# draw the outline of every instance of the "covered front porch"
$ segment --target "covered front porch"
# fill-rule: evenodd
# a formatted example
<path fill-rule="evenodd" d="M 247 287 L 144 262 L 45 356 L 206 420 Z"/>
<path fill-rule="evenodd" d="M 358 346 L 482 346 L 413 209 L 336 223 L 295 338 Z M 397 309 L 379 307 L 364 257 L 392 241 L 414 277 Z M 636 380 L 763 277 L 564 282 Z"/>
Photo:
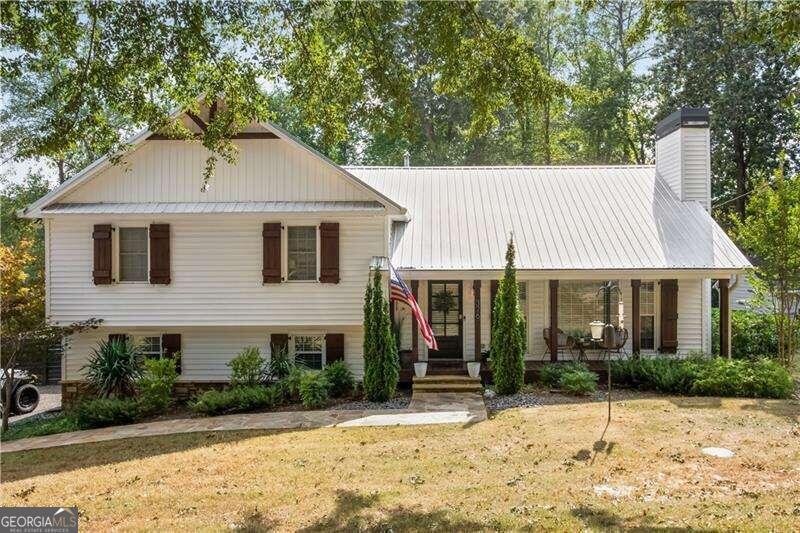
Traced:
<path fill-rule="evenodd" d="M 633 354 L 683 356 L 693 352 L 711 353 L 711 291 L 712 279 L 673 271 L 659 272 L 637 272 L 637 277 L 618 272 L 561 272 L 545 275 L 539 272 L 518 271 L 520 304 L 527 323 L 526 378 L 534 376 L 537 368 L 548 362 L 583 360 L 591 367 L 599 366 L 607 354 L 590 341 L 590 322 L 597 321 L 614 324 L 623 336 L 624 342 L 610 357 L 626 357 Z M 395 334 L 399 340 L 401 364 L 401 381 L 411 381 L 414 361 L 427 361 L 429 374 L 466 374 L 466 363 L 472 361 L 483 362 L 482 374 L 487 370 L 486 360 L 490 355 L 492 304 L 498 287 L 500 272 L 495 277 L 487 273 L 468 275 L 440 272 L 434 274 L 408 271 L 401 273 L 431 325 L 439 345 L 439 351 L 429 350 L 420 336 L 416 322 L 405 304 L 394 301 L 390 308 Z M 729 348 L 729 297 L 727 293 L 728 278 L 720 279 L 722 335 L 723 350 Z"/>

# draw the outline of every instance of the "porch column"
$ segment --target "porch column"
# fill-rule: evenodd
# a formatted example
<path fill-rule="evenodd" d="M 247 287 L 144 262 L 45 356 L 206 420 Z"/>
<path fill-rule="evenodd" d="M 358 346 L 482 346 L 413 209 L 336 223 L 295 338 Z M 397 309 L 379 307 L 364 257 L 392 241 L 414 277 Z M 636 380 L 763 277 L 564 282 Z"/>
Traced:
<path fill-rule="evenodd" d="M 557 355 L 558 345 L 558 292 L 559 280 L 549 280 L 549 336 L 550 360 L 554 362 L 558 359 Z"/>
<path fill-rule="evenodd" d="M 481 352 L 481 280 L 474 280 L 473 283 L 474 307 L 474 329 L 475 361 L 482 361 Z"/>
<path fill-rule="evenodd" d="M 718 279 L 719 290 L 720 328 L 720 357 L 731 358 L 730 343 L 730 302 L 729 279 Z"/>
<path fill-rule="evenodd" d="M 418 338 L 418 324 L 416 319 L 411 321 L 412 335 L 412 341 L 411 354 L 413 362 L 419 361 Z M 414 298 L 418 303 L 419 281 L 415 279 L 411 279 L 411 289 Z"/>
<path fill-rule="evenodd" d="M 632 352 L 635 354 L 639 354 L 641 349 L 640 298 L 640 292 L 641 280 L 636 279 L 631 280 L 632 294 L 631 316 L 632 340 Z"/>

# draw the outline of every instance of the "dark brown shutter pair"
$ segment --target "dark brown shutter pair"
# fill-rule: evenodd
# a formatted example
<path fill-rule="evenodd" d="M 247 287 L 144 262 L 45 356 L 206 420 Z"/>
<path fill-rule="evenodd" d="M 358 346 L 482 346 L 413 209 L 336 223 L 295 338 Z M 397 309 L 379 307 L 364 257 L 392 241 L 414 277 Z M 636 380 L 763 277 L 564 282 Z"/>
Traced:
<path fill-rule="evenodd" d="M 263 248 L 262 269 L 262 283 L 281 283 L 283 279 L 281 272 L 281 235 L 282 227 L 280 223 L 264 223 L 262 231 Z M 323 283 L 339 283 L 339 223 L 321 223 L 320 228 L 320 237 L 321 241 L 320 276 L 319 281 Z"/>
<path fill-rule="evenodd" d="M 181 374 L 181 361 L 182 357 L 180 356 L 182 340 L 181 334 L 163 334 L 161 340 L 163 356 L 166 357 L 175 359 L 177 373 Z"/>
<path fill-rule="evenodd" d="M 678 329 L 677 325 L 678 315 L 678 280 L 670 279 L 672 280 L 661 280 L 660 309 L 661 316 L 660 321 L 660 326 L 661 344 L 660 351 L 666 353 L 676 353 L 678 345 Z"/>
<path fill-rule="evenodd" d="M 344 334 L 326 334 L 326 362 L 329 364 L 336 361 L 344 360 Z M 271 352 L 276 353 L 282 350 L 288 350 L 288 334 L 274 333 L 270 335 Z"/>
<path fill-rule="evenodd" d="M 167 284 L 171 283 L 170 268 L 170 224 L 151 224 L 149 230 L 150 258 L 150 284 Z M 93 240 L 93 280 L 95 285 L 105 285 L 113 283 L 112 274 L 112 225 L 94 225 L 92 236 Z"/>

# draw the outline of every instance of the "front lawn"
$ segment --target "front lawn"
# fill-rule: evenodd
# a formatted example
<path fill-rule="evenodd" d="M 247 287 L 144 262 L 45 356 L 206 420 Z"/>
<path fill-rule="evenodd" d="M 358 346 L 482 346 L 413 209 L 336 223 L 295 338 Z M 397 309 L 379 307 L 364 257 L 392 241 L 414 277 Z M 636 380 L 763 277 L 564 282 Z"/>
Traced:
<path fill-rule="evenodd" d="M 469 426 L 392 427 L 273 432 L 205 433 L 128 440 L 2 455 L 2 505 L 78 506 L 82 530 L 221 530 L 236 526 L 260 530 L 442 530 L 530 529 L 683 528 L 754 530 L 791 530 L 800 521 L 800 405 L 798 401 L 660 397 L 615 402 L 613 421 L 601 441 L 606 420 L 603 403 L 568 404 L 501 411 L 490 420 Z M 736 453 L 730 460 L 702 455 L 702 447 L 727 447 Z"/>

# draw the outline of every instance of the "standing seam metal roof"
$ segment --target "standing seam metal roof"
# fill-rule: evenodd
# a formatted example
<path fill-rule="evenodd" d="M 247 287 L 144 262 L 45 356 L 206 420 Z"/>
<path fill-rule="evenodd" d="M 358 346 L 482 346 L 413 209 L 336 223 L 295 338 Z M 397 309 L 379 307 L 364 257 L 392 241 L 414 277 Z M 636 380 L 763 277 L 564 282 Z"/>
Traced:
<path fill-rule="evenodd" d="M 562 269 L 743 269 L 752 265 L 698 202 L 681 202 L 652 166 L 565 166 L 561 167 L 347 167 L 348 171 L 407 208 L 410 221 L 394 223 L 391 260 L 397 268 L 429 270 L 495 270 L 504 268 L 506 243 L 512 231 L 517 249 L 516 265 L 520 269 L 541 270 Z"/>

